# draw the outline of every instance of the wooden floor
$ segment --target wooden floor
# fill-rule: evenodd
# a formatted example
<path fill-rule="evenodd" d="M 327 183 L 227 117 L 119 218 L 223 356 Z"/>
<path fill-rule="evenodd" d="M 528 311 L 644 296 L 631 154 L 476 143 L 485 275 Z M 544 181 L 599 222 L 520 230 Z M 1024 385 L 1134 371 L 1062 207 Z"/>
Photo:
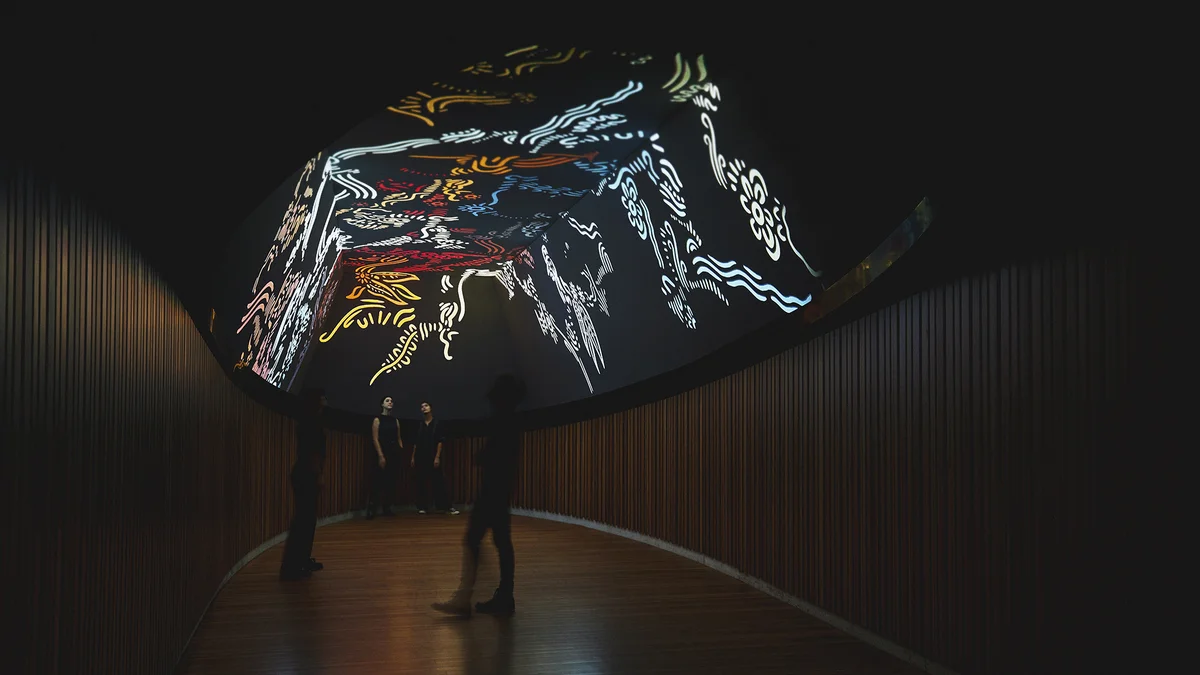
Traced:
<path fill-rule="evenodd" d="M 428 606 L 450 595 L 457 583 L 466 516 L 400 514 L 392 518 L 347 521 L 318 529 L 313 554 L 327 566 L 310 579 L 285 584 L 276 579 L 283 545 L 268 550 L 240 571 L 220 593 L 195 636 L 179 670 L 186 675 L 255 673 L 420 674 L 494 673 L 576 675 L 606 673 L 625 675 L 735 673 L 741 675 L 851 673 L 919 673 L 914 667 L 834 629 L 757 590 L 699 564 L 653 547 L 587 528 L 514 516 L 517 615 L 507 620 L 480 614 L 467 621 L 443 616 Z M 498 577 L 496 553 L 488 538 L 482 559 L 476 599 L 489 597 Z"/>

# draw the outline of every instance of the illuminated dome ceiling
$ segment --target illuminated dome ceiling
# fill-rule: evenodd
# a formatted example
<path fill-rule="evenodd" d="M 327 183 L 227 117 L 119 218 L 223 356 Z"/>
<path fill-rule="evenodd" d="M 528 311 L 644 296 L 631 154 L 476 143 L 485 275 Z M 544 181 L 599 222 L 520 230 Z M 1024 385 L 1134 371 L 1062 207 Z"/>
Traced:
<path fill-rule="evenodd" d="M 398 272 L 434 272 L 485 266 L 515 256 L 597 185 L 602 177 L 613 173 L 620 159 L 637 150 L 670 113 L 673 97 L 637 97 L 647 86 L 630 78 L 648 69 L 648 58 L 632 54 L 594 53 L 585 49 L 552 50 L 531 47 L 510 52 L 495 62 L 480 62 L 403 99 L 354 137 L 356 146 L 330 153 L 323 168 L 336 193 L 332 219 L 342 227 L 343 266 L 388 260 L 387 269 Z M 702 55 L 692 63 L 676 62 L 677 75 L 665 90 L 680 97 L 678 92 L 707 78 Z M 480 118 L 481 107 L 489 127 L 470 127 L 429 137 L 394 141 L 397 135 L 445 128 L 451 120 Z M 570 93 L 583 89 L 596 91 L 595 99 L 580 105 Z M 569 78 L 551 71 L 567 65 Z M 534 127 L 530 120 L 550 118 Z"/>
<path fill-rule="evenodd" d="M 447 403 L 452 417 L 481 415 L 482 398 L 465 383 L 514 369 L 530 380 L 533 405 L 551 405 L 615 389 L 686 364 L 780 315 L 801 310 L 895 230 L 912 240 L 927 227 L 931 213 L 919 193 L 912 196 L 903 222 L 871 223 L 850 234 L 798 218 L 804 211 L 789 203 L 788 161 L 773 155 L 771 133 L 753 127 L 728 93 L 737 83 L 714 73 L 703 55 L 626 53 L 575 48 L 525 47 L 470 65 L 408 93 L 316 156 L 247 220 L 233 259 L 256 258 L 255 269 L 231 263 L 238 292 L 239 325 L 222 337 L 241 368 L 248 368 L 271 384 L 293 390 L 302 384 L 324 386 L 333 405 L 369 413 L 382 392 L 399 398 L 401 407 L 430 397 Z"/>

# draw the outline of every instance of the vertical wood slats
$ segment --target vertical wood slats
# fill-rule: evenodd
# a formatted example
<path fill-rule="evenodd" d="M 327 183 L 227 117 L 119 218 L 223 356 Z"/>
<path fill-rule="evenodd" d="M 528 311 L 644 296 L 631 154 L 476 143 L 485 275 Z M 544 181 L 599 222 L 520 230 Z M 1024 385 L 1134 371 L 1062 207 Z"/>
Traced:
<path fill-rule="evenodd" d="M 1034 671 L 1037 641 L 1066 611 L 1054 601 L 1093 514 L 1097 484 L 1089 457 L 1111 432 L 1128 380 L 1131 261 L 1122 253 L 1087 251 L 979 275 L 914 296 L 734 375 L 671 398 L 603 418 L 527 433 L 518 505 L 580 517 L 648 534 L 714 557 L 963 673 Z M 226 379 L 177 301 L 114 233 L 77 203 L 20 175 L 2 189 L 0 378 L 3 388 L 2 514 L 8 543 L 1 558 L 6 623 L 20 625 L 7 652 L 18 672 L 162 672 L 170 667 L 221 578 L 244 553 L 285 529 L 292 505 L 286 477 L 294 452 L 291 420 L 263 409 Z M 320 513 L 342 513 L 365 503 L 363 438 L 330 432 L 330 470 Z M 447 472 L 456 501 L 466 501 L 476 486 L 469 459 L 480 439 L 452 440 Z M 404 471 L 401 500 L 410 487 Z"/>
<path fill-rule="evenodd" d="M 1081 610 L 1068 606 L 1064 589 L 1084 566 L 1078 557 L 1096 508 L 1096 455 L 1111 432 L 1129 382 L 1131 256 L 1122 251 L 1096 249 L 1013 266 L 917 294 L 731 376 L 664 400 L 605 417 L 525 433 L 523 472 L 516 499 L 520 507 L 560 513 L 644 533 L 717 559 L 961 673 L 1041 672 L 1075 657 L 1060 634 Z"/>
<path fill-rule="evenodd" d="M 3 602 L 5 625 L 21 628 L 4 636 L 14 644 L 3 651 L 11 672 L 64 673 L 168 673 L 222 578 L 244 554 L 287 528 L 293 504 L 287 477 L 294 455 L 294 422 L 255 403 L 226 377 L 181 305 L 115 231 L 76 202 L 23 173 L 5 173 L 0 196 L 3 253 L 0 257 L 1 303 L 0 386 L 3 392 L 3 463 L 0 477 L 0 515 L 6 526 L 0 565 L 5 580 Z M 363 437 L 330 431 L 328 481 L 321 495 L 320 516 L 344 512 L 364 503 Z"/>

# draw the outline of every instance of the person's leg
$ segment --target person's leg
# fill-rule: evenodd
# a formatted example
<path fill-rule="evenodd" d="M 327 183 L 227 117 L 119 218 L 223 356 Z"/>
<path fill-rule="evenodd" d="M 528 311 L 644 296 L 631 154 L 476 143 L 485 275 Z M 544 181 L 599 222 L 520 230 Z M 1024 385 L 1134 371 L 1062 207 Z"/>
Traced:
<path fill-rule="evenodd" d="M 415 493 L 414 491 L 415 503 L 418 511 L 426 511 L 428 508 L 428 467 L 422 458 L 418 457 L 413 471 L 415 483 Z"/>
<path fill-rule="evenodd" d="M 464 547 L 461 574 L 459 587 L 449 601 L 442 603 L 434 603 L 433 608 L 439 611 L 464 616 L 470 614 L 470 602 L 476 578 L 478 562 L 482 540 L 488 528 L 487 514 L 472 510 L 464 540 Z"/>
<path fill-rule="evenodd" d="M 493 506 L 490 520 L 493 538 L 498 552 L 500 571 L 500 583 L 490 600 L 476 604 L 477 611 L 494 615 L 507 616 L 515 612 L 514 581 L 515 555 L 511 538 L 510 515 L 506 504 Z"/>
<path fill-rule="evenodd" d="M 299 538 L 298 533 L 300 529 L 300 492 L 294 472 L 291 478 L 293 497 L 293 514 L 285 544 L 280 569 L 281 576 L 286 576 L 299 570 L 295 564 L 297 543 Z"/>
<path fill-rule="evenodd" d="M 317 503 L 319 495 L 319 489 L 315 476 L 306 487 L 305 500 L 305 508 L 303 514 L 301 549 L 298 554 L 301 564 L 307 566 L 313 564 L 312 549 L 315 538 L 315 532 L 317 516 Z M 323 565 L 314 568 L 320 569 Z"/>
<path fill-rule="evenodd" d="M 511 518 L 508 509 L 504 508 L 501 513 L 494 518 L 492 527 L 493 539 L 498 552 L 500 574 L 499 591 L 509 597 L 513 596 L 514 586 L 515 560 L 515 553 L 511 537 Z"/>
<path fill-rule="evenodd" d="M 384 469 L 380 470 L 381 477 L 380 500 L 383 515 L 393 515 L 392 507 L 395 501 L 397 474 L 397 469 L 399 458 L 394 456 L 385 456 L 386 465 Z"/>
<path fill-rule="evenodd" d="M 489 527 L 485 513 L 477 517 L 473 514 L 469 520 L 466 534 L 464 538 L 464 555 L 459 590 L 470 594 L 473 590 L 476 578 L 478 563 L 482 541 Z"/>
<path fill-rule="evenodd" d="M 439 510 L 449 512 L 458 513 L 452 507 L 449 496 L 443 471 L 441 467 L 431 468 L 431 477 L 433 485 L 434 501 L 435 507 Z"/>
<path fill-rule="evenodd" d="M 280 571 L 281 577 L 287 579 L 308 576 L 308 565 L 315 528 L 315 479 L 294 473 L 291 480 L 294 498 L 294 513 L 286 542 Z"/>

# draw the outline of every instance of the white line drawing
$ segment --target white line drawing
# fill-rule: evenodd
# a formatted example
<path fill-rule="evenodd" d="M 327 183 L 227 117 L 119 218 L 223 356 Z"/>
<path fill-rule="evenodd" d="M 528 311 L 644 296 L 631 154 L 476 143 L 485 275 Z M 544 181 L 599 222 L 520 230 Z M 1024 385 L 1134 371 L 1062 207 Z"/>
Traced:
<path fill-rule="evenodd" d="M 702 55 L 692 60 L 676 53 L 673 74 L 664 84 L 648 86 L 634 79 L 598 99 L 569 108 L 529 130 L 472 128 L 369 146 L 343 148 L 311 159 L 301 172 L 274 241 L 254 281 L 238 334 L 246 333 L 247 345 L 239 363 L 274 385 L 288 389 L 324 317 L 341 253 L 387 247 L 448 251 L 466 251 L 478 237 L 461 233 L 461 225 L 476 218 L 499 217 L 511 221 L 488 236 L 529 238 L 532 244 L 515 257 L 489 268 L 473 268 L 428 275 L 429 290 L 441 293 L 436 317 L 415 317 L 400 327 L 395 346 L 384 357 L 369 383 L 405 369 L 424 340 L 436 335 L 443 360 L 454 360 L 452 345 L 468 312 L 463 288 L 469 279 L 496 279 L 513 299 L 518 290 L 531 300 L 541 333 L 566 349 L 578 365 L 590 392 L 595 392 L 594 377 L 606 369 L 602 336 L 614 310 L 603 281 L 615 272 L 606 235 L 620 239 L 632 234 L 652 248 L 658 267 L 656 282 L 664 304 L 682 325 L 695 331 L 702 322 L 692 304 L 699 290 L 728 307 L 732 297 L 749 297 L 790 314 L 811 301 L 776 288 L 760 271 L 727 256 L 729 222 L 706 222 L 698 229 L 687 196 L 710 186 L 686 185 L 668 154 L 673 145 L 690 141 L 639 128 L 632 110 L 644 100 L 694 107 L 704 134 L 690 142 L 704 143 L 717 191 L 736 195 L 752 238 L 763 246 L 769 264 L 783 260 L 784 243 L 812 278 L 822 276 L 806 259 L 787 220 L 787 208 L 758 169 L 718 148 L 716 120 L 722 98 Z M 536 155 L 549 147 L 567 149 L 600 143 L 609 144 L 627 161 L 578 159 L 571 163 L 595 188 L 544 185 L 537 176 L 507 173 L 498 189 L 473 201 L 454 200 L 476 188 L 464 169 L 451 176 L 372 186 L 360 163 L 441 145 L 475 145 L 512 146 L 511 154 Z M 585 222 L 571 214 L 576 200 L 619 199 L 626 222 Z M 524 191 L 563 205 L 519 216 L 497 210 L 512 196 Z M 404 204 L 436 194 L 445 195 L 446 207 L 425 211 L 406 208 Z M 539 269 L 544 276 L 542 290 L 562 303 L 561 317 L 547 306 L 534 279 Z M 702 229 L 720 250 L 720 254 L 707 253 Z"/>

